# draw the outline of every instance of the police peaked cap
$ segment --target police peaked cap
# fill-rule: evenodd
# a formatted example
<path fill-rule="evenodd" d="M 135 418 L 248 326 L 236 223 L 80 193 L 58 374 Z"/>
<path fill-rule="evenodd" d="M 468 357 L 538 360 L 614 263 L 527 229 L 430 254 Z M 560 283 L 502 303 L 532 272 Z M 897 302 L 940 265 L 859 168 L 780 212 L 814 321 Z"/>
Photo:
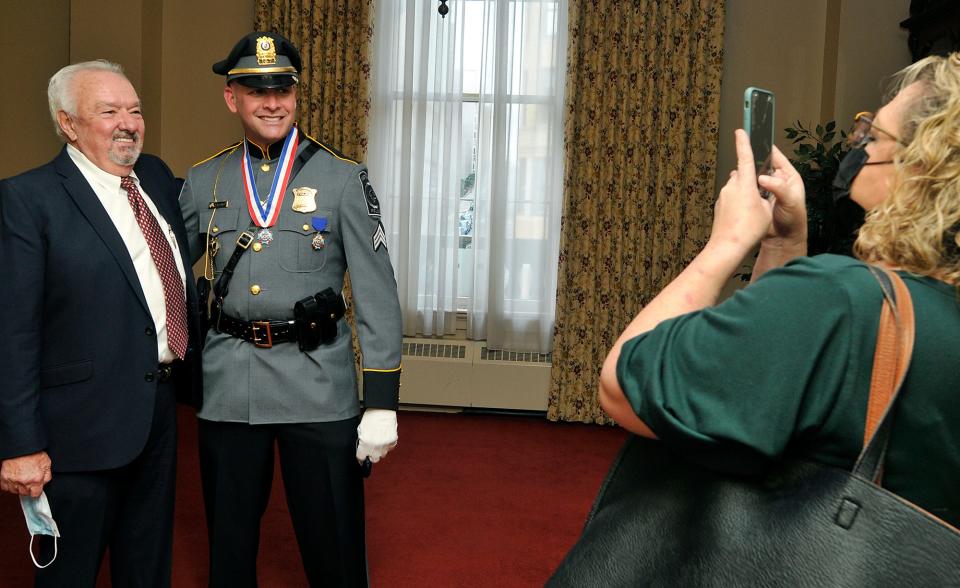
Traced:
<path fill-rule="evenodd" d="M 234 46 L 227 58 L 214 64 L 212 68 L 214 73 L 226 76 L 226 82 L 236 81 L 246 86 L 260 88 L 278 88 L 296 84 L 299 80 L 302 64 L 300 55 L 296 47 L 282 35 L 272 32 L 257 31 L 244 36 Z"/>

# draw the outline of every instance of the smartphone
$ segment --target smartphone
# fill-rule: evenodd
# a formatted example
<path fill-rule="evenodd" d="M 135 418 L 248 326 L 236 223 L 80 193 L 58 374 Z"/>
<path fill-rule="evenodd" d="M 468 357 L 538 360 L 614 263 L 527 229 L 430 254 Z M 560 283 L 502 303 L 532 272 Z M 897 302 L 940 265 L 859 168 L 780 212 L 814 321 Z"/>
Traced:
<path fill-rule="evenodd" d="M 771 171 L 771 152 L 774 140 L 774 122 L 775 98 L 772 92 L 757 87 L 749 87 L 744 91 L 743 128 L 749 137 L 755 162 L 757 175 L 766 174 Z"/>

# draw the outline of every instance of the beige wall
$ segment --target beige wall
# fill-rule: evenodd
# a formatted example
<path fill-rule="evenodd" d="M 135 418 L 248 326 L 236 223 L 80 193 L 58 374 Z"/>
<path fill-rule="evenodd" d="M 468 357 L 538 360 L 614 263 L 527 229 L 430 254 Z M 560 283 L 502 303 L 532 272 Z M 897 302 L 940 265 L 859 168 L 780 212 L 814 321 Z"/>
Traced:
<path fill-rule="evenodd" d="M 142 0 L 70 0 L 70 27 L 69 31 L 70 47 L 69 62 L 76 62 L 102 58 L 117 62 L 122 65 L 129 79 L 138 90 L 142 87 L 142 37 L 141 14 Z"/>
<path fill-rule="evenodd" d="M 162 156 L 177 175 L 184 176 L 191 165 L 220 146 L 236 140 L 240 133 L 237 123 L 226 110 L 222 98 L 223 79 L 209 70 L 212 63 L 226 56 L 235 41 L 252 29 L 254 0 L 32 0 L 29 10 L 9 8 L 6 2 L 0 12 L 0 69 L 16 73 L 16 91 L 0 113 L 0 177 L 6 177 L 49 161 L 61 147 L 49 119 L 45 94 L 48 77 L 66 64 L 102 57 L 120 63 L 139 93 L 144 106 L 146 124 L 145 151 Z"/>
<path fill-rule="evenodd" d="M 252 31 L 254 17 L 253 0 L 164 0 L 162 86 L 163 105 L 162 132 L 163 139 L 162 156 L 176 173 L 183 178 L 190 166 L 242 137 L 242 131 L 236 118 L 228 112 L 223 99 L 224 78 L 213 73 L 211 67 L 214 62 L 224 59 L 240 37 Z"/>
<path fill-rule="evenodd" d="M 8 74 L 4 104 L 0 111 L 0 178 L 16 174 L 52 159 L 60 148 L 61 142 L 57 137 L 47 109 L 46 86 L 50 75 L 69 61 L 69 0 L 31 0 L 29 9 L 18 8 L 12 11 L 5 3 L 0 15 L 0 69 Z"/>
<path fill-rule="evenodd" d="M 888 0 L 884 2 L 873 0 L 843 0 L 840 18 L 842 33 L 839 38 L 837 64 L 837 93 L 834 108 L 835 118 L 839 121 L 850 121 L 857 112 L 868 110 L 875 111 L 880 104 L 888 77 L 911 62 L 911 57 L 907 44 L 908 32 L 899 27 L 899 23 L 909 17 L 909 0 Z"/>
<path fill-rule="evenodd" d="M 906 31 L 899 31 L 899 22 L 908 16 L 910 0 L 805 0 L 727 0 L 724 69 L 722 81 L 720 135 L 718 155 L 717 188 L 721 187 L 736 163 L 732 137 L 734 129 L 742 127 L 742 98 L 744 89 L 752 85 L 772 90 L 776 96 L 777 145 L 789 156 L 793 149 L 782 130 L 798 119 L 808 125 L 835 119 L 843 126 L 860 110 L 875 109 L 879 103 L 881 80 L 910 62 L 910 55 L 906 45 Z"/>

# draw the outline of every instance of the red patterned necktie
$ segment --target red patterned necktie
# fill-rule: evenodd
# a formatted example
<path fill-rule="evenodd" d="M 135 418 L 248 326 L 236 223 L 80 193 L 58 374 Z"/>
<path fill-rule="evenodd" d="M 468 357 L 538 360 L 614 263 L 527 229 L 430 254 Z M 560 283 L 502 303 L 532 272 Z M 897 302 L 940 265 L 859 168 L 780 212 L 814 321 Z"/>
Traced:
<path fill-rule="evenodd" d="M 151 213 L 133 179 L 124 176 L 121 180 L 121 188 L 125 189 L 137 222 L 145 238 L 155 265 L 159 272 L 164 291 L 168 345 L 175 355 L 180 359 L 184 358 L 188 342 L 188 332 L 183 284 L 170 246 L 155 216 Z"/>

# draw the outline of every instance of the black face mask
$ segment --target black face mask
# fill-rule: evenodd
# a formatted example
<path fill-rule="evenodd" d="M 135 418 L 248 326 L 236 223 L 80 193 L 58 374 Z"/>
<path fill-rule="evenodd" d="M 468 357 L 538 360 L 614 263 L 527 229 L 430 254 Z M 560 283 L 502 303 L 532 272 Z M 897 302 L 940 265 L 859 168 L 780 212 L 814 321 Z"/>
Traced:
<path fill-rule="evenodd" d="M 832 183 L 834 202 L 850 196 L 850 192 L 853 181 L 862 169 L 867 163 L 869 156 L 864 147 L 850 149 L 840 162 L 837 173 Z"/>

